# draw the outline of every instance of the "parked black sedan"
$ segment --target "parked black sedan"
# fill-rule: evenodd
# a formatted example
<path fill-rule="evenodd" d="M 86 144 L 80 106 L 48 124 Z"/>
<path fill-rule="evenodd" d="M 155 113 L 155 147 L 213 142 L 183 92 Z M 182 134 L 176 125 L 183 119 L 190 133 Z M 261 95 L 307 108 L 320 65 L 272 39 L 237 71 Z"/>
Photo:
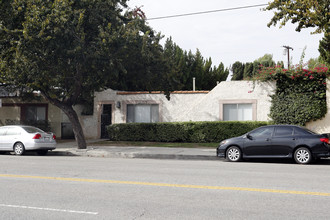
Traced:
<path fill-rule="evenodd" d="M 225 158 L 228 161 L 234 162 L 246 158 L 292 158 L 299 164 L 308 164 L 314 159 L 330 157 L 330 144 L 328 134 L 317 134 L 309 130 L 302 127 L 290 125 L 271 125 L 269 126 L 263 126 L 251 131 L 244 135 L 224 140 L 220 144 L 217 149 L 217 156 Z"/>

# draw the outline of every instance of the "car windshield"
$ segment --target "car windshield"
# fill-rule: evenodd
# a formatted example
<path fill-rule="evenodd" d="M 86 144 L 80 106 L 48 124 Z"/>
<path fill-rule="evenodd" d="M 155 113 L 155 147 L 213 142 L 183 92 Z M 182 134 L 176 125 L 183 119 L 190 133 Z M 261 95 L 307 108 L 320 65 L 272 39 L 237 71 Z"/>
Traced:
<path fill-rule="evenodd" d="M 26 132 L 31 133 L 35 133 L 39 132 L 42 133 L 46 133 L 40 129 L 39 128 L 26 126 L 27 127 L 22 127 Z"/>

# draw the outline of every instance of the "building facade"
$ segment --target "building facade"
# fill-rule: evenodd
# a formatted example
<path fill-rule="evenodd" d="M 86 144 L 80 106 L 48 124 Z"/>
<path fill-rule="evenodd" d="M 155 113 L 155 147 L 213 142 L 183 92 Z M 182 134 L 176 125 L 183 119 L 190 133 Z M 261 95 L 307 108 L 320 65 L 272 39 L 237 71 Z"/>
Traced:
<path fill-rule="evenodd" d="M 271 100 L 270 95 L 274 94 L 276 83 L 272 82 L 232 81 L 226 81 L 218 84 L 215 88 L 210 91 L 176 91 L 171 93 L 169 101 L 162 92 L 129 92 L 117 91 L 110 89 L 100 92 L 95 93 L 93 111 L 93 115 L 82 115 L 83 107 L 79 105 L 75 107 L 86 138 L 90 139 L 103 138 L 107 138 L 106 127 L 111 124 L 118 123 L 145 122 L 174 122 L 197 121 L 270 121 L 269 115 L 271 104 Z M 18 96 L 12 96 L 8 95 L 0 97 L 1 101 L 0 114 L 0 125 L 8 124 L 13 122 L 22 123 L 27 120 L 47 120 L 49 123 L 53 132 L 60 138 L 73 138 L 73 134 L 71 125 L 66 115 L 59 109 L 45 100 L 29 102 L 20 100 Z M 322 119 L 308 123 L 306 127 L 314 131 L 321 133 L 330 133 L 330 112 Z M 328 82 L 327 95 L 327 101 L 328 109 L 330 109 L 330 86 Z"/>

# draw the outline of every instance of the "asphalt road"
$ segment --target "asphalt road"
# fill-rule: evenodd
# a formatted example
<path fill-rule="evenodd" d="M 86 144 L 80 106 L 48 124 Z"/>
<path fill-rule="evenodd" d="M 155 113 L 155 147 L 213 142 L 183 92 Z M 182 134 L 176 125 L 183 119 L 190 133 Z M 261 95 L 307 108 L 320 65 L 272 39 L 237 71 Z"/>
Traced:
<path fill-rule="evenodd" d="M 286 161 L 255 161 L 232 163 L 221 161 L 160 160 L 148 159 L 134 159 L 46 156 L 22 156 L 0 155 L 0 219 L 133 219 L 254 219 L 330 219 L 330 163 L 328 159 L 317 165 L 299 165 Z"/>

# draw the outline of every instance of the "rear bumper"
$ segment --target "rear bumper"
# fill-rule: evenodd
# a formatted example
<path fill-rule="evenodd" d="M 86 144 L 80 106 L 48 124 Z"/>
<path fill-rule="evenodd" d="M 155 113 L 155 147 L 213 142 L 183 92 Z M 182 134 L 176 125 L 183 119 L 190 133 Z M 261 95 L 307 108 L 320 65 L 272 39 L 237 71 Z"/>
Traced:
<path fill-rule="evenodd" d="M 330 157 L 330 150 L 329 152 L 323 153 L 315 153 L 313 154 L 314 158 L 326 158 Z"/>
<path fill-rule="evenodd" d="M 56 142 L 51 142 L 53 143 L 32 143 L 26 144 L 25 149 L 26 150 L 52 150 L 56 149 Z"/>

